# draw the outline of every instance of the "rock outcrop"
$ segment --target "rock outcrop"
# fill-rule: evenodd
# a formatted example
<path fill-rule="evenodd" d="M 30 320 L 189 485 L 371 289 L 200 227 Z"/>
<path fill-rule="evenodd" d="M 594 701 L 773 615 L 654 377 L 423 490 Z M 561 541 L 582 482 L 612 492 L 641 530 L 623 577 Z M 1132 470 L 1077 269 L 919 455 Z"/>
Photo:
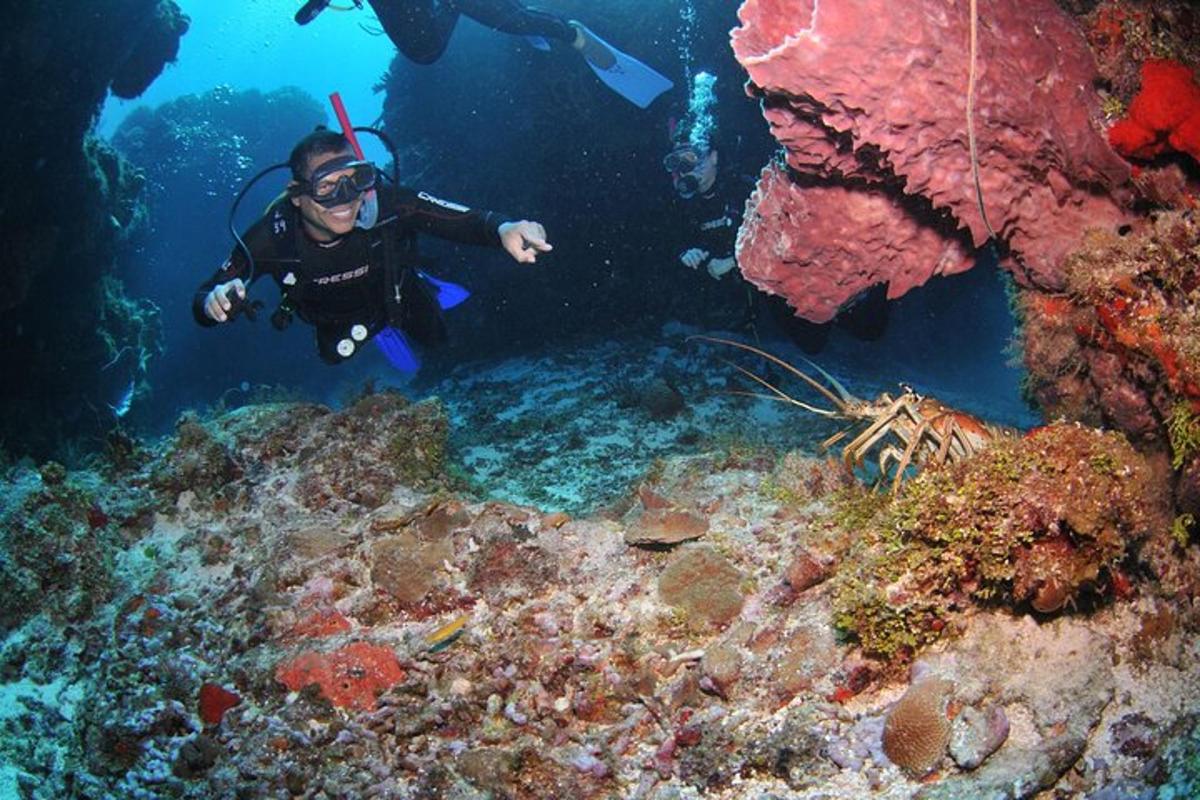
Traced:
<path fill-rule="evenodd" d="M 88 133 L 110 89 L 130 98 L 141 92 L 173 57 L 189 21 L 173 0 L 116 0 L 102 4 L 22 3 L 5 9 L 5 45 L 0 50 L 0 91 L 12 131 L 0 156 L 0 185 L 12 188 L 0 197 L 0 217 L 4 222 L 6 266 L 0 280 L 0 336 L 7 343 L 0 358 L 2 374 L 23 376 L 0 389 L 0 436 L 8 449 L 45 455 L 66 437 L 95 432 L 97 416 L 111 423 L 109 408 L 139 375 L 128 366 L 129 355 L 146 345 L 137 338 L 151 326 L 152 309 L 125 300 L 119 286 L 103 285 L 116 253 L 135 220 L 140 179 L 124 168 L 118 156 Z M 106 385 L 121 371 L 116 387 Z"/>

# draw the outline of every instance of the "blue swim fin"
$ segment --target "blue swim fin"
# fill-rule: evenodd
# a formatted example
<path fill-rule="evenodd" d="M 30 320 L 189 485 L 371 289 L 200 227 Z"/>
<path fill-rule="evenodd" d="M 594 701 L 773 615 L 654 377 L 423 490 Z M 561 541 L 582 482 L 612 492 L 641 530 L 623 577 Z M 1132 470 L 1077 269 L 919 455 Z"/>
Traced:
<path fill-rule="evenodd" d="M 418 271 L 419 276 L 432 285 L 436 291 L 436 297 L 439 307 L 444 310 L 452 308 L 460 304 L 470 297 L 470 291 L 463 286 L 447 281 L 435 278 L 424 272 Z"/>
<path fill-rule="evenodd" d="M 673 82 L 651 68 L 609 44 L 581 23 L 572 22 L 590 41 L 585 43 L 583 51 L 586 63 L 599 78 L 611 89 L 641 108 L 647 108 L 653 100 L 673 86 Z M 589 55 L 589 50 L 595 53 L 598 45 L 601 49 L 599 58 Z M 611 59 L 606 56 L 611 53 Z"/>
<path fill-rule="evenodd" d="M 417 372 L 420 367 L 420 362 L 415 352 L 403 332 L 391 326 L 386 326 L 374 337 L 374 341 L 394 368 L 402 372 L 411 374 Z"/>

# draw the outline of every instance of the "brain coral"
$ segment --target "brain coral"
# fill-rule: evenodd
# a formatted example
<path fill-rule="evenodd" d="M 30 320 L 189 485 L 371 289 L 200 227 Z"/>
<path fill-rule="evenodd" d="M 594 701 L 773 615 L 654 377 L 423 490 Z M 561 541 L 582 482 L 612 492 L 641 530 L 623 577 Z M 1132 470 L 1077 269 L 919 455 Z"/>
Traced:
<path fill-rule="evenodd" d="M 949 680 L 931 677 L 913 684 L 890 711 L 886 718 L 882 739 L 883 751 L 892 762 L 915 777 L 922 777 L 937 767 L 946 753 L 952 727 L 947 716 L 947 709 L 953 686 Z"/>

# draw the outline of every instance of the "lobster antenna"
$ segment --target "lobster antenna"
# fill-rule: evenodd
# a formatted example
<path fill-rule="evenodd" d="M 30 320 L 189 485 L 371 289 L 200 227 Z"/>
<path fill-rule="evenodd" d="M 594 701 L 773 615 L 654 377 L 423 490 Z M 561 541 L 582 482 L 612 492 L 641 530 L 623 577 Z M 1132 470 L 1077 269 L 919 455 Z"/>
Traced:
<path fill-rule="evenodd" d="M 845 412 L 847 402 L 811 377 L 802 371 L 778 357 L 756 347 L 734 340 L 704 335 L 695 335 L 687 337 L 688 341 L 695 339 L 734 347 L 757 355 L 783 368 L 806 383 L 812 388 L 831 402 L 839 412 Z"/>
<path fill-rule="evenodd" d="M 734 391 L 729 393 L 759 399 L 778 401 L 797 406 L 805 410 L 822 416 L 831 417 L 839 416 L 837 412 L 813 406 L 796 399 L 751 371 L 721 357 L 721 361 L 767 389 L 774 394 L 770 395 L 747 391 Z"/>

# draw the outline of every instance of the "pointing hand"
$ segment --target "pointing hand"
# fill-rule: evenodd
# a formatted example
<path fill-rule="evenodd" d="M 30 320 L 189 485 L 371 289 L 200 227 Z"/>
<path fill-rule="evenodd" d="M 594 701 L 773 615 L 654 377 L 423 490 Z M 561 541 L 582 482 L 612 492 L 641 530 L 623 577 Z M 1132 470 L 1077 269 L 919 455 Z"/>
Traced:
<path fill-rule="evenodd" d="M 509 222 L 499 225 L 498 232 L 501 243 L 505 250 L 519 263 L 535 263 L 539 253 L 552 251 L 553 247 L 546 240 L 546 233 L 544 228 L 540 223 L 524 220 L 516 222 Z"/>
<path fill-rule="evenodd" d="M 241 279 L 236 278 L 228 282 L 215 286 L 207 295 L 204 302 L 204 312 L 211 319 L 219 323 L 227 321 L 228 317 L 227 313 L 233 305 L 229 297 L 229 292 L 236 292 L 237 298 L 244 299 L 246 295 L 245 285 Z"/>

